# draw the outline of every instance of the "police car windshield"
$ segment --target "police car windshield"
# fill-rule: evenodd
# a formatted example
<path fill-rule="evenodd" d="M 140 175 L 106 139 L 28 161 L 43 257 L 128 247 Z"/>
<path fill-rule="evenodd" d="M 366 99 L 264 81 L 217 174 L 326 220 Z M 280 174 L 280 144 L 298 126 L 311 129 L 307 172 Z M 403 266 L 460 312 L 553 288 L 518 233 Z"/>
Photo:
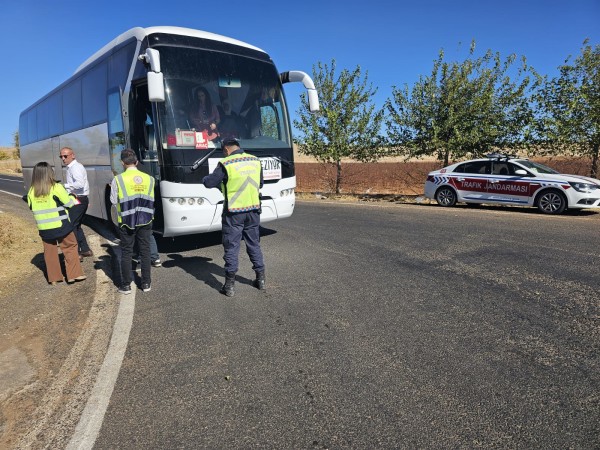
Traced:
<path fill-rule="evenodd" d="M 516 160 L 515 162 L 523 166 L 536 173 L 547 174 L 559 174 L 559 172 L 553 169 L 541 164 L 528 160 Z"/>

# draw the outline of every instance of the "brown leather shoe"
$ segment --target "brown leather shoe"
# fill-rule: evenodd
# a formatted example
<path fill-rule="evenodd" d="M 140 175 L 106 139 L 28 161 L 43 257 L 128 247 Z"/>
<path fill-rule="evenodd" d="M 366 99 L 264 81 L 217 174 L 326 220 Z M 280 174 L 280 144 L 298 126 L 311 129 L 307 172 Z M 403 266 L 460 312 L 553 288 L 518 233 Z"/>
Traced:
<path fill-rule="evenodd" d="M 93 252 L 90 250 L 83 252 L 80 253 L 80 256 L 86 257 L 90 257 L 93 256 Z"/>

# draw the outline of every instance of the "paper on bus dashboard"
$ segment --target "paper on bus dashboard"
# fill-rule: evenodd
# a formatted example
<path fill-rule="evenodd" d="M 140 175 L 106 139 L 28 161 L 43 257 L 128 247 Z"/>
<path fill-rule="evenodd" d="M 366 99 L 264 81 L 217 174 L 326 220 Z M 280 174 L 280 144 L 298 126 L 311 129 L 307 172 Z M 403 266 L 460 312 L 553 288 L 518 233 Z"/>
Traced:
<path fill-rule="evenodd" d="M 281 179 L 282 177 L 281 160 L 276 157 L 262 157 L 260 158 L 263 169 L 263 180 L 270 180 Z M 209 173 L 212 173 L 221 159 L 219 158 L 209 158 L 208 162 L 209 164 Z"/>

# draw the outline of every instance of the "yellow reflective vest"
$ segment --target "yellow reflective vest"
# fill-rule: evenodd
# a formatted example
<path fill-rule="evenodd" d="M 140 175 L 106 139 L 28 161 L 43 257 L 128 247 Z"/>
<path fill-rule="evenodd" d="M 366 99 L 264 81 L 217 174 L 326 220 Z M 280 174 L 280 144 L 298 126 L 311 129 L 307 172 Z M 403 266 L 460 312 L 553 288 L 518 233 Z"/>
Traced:
<path fill-rule="evenodd" d="M 221 189 L 225 197 L 227 209 L 228 213 L 236 213 L 254 211 L 260 211 L 261 207 L 259 194 L 260 186 L 260 178 L 262 167 L 259 158 L 246 153 L 238 153 L 226 157 L 220 161 L 224 168 L 227 174 L 227 183 Z"/>
<path fill-rule="evenodd" d="M 36 197 L 32 186 L 27 193 L 27 199 L 29 206 L 32 211 L 41 237 L 46 240 L 63 238 L 73 230 L 73 225 L 70 221 L 67 209 L 75 205 L 74 198 L 70 196 L 62 184 L 56 183 L 51 188 L 49 195 Z"/>
<path fill-rule="evenodd" d="M 127 170 L 121 174 L 116 176 L 118 200 L 117 206 L 119 226 L 125 226 L 132 229 L 141 226 L 149 224 L 153 220 L 154 214 L 154 193 L 155 181 L 153 177 L 137 169 Z"/>

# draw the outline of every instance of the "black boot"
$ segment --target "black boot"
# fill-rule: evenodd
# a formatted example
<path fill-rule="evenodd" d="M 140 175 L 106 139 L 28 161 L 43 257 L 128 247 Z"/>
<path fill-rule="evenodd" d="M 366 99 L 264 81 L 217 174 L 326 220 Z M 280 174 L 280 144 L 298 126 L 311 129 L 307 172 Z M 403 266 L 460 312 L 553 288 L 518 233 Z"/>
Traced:
<path fill-rule="evenodd" d="M 235 272 L 226 272 L 226 275 L 225 282 L 222 287 L 220 292 L 225 295 L 229 297 L 230 297 L 234 296 Z"/>
<path fill-rule="evenodd" d="M 266 289 L 266 285 L 265 272 L 263 271 L 261 272 L 256 272 L 256 278 L 253 282 L 253 286 L 260 290 L 265 291 Z"/>

